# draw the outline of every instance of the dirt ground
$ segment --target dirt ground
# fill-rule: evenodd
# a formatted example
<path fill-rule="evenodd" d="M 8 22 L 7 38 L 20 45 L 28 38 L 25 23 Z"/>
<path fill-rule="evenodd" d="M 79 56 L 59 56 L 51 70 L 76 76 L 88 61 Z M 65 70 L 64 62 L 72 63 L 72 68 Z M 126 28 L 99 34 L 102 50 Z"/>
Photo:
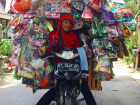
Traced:
<path fill-rule="evenodd" d="M 129 76 L 133 78 L 136 82 L 140 83 L 140 71 L 135 71 L 135 68 L 129 68 L 129 67 L 125 61 L 124 59 L 117 59 L 119 60 L 112 63 L 115 65 L 115 69 L 117 66 L 122 68 L 120 69 L 124 72 Z"/>
<path fill-rule="evenodd" d="M 0 80 L 0 86 L 4 84 L 13 79 L 14 72 L 12 73 L 5 73 L 5 75 L 4 79 Z"/>

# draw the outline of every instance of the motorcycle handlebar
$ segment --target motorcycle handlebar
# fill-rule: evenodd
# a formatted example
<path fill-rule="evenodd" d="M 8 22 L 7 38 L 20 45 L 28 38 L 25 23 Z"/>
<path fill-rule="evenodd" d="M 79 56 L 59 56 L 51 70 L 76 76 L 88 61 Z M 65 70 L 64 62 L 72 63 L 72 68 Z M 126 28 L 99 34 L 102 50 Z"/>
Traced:
<path fill-rule="evenodd" d="M 52 57 L 52 58 L 56 57 L 53 55 L 52 56 L 48 56 L 42 59 L 44 59 L 44 60 Z"/>

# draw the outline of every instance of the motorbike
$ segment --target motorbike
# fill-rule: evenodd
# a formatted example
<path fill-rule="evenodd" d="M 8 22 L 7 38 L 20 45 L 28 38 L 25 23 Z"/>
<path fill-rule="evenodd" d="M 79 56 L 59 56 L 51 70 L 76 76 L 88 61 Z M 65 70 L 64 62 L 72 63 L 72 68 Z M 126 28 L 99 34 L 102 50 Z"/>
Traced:
<path fill-rule="evenodd" d="M 81 90 L 82 80 L 82 71 L 80 67 L 80 63 L 76 61 L 80 61 L 80 57 L 78 53 L 77 49 L 72 48 L 68 47 L 64 47 L 63 49 L 56 51 L 51 50 L 51 54 L 47 57 L 48 60 L 48 58 L 52 60 L 53 58 L 53 61 L 58 60 L 59 60 L 59 62 L 55 62 L 54 77 L 55 81 L 54 79 L 56 91 L 57 98 L 53 101 L 56 101 L 57 105 L 76 105 L 80 104 L 80 102 L 84 101 L 84 98 L 79 99 L 79 100 L 77 99 L 80 94 Z M 85 37 L 84 33 L 82 33 L 79 35 L 81 40 L 82 40 L 84 44 L 83 47 L 84 49 L 87 53 L 87 57 L 91 57 L 90 53 L 89 52 L 89 48 L 86 41 L 86 37 Z"/>
<path fill-rule="evenodd" d="M 84 99 L 77 100 L 77 98 L 80 94 L 82 81 L 82 76 L 81 78 L 82 72 L 80 68 L 80 64 L 75 60 L 80 59 L 78 54 L 77 49 L 69 48 L 70 47 L 66 47 L 59 51 L 56 51 L 52 52 L 50 56 L 46 57 L 49 58 L 50 58 L 54 60 L 60 60 L 60 62 L 56 62 L 55 65 L 54 73 L 55 83 L 56 92 L 57 96 L 55 100 L 57 104 L 58 105 L 77 105 L 82 101 L 84 101 Z"/>

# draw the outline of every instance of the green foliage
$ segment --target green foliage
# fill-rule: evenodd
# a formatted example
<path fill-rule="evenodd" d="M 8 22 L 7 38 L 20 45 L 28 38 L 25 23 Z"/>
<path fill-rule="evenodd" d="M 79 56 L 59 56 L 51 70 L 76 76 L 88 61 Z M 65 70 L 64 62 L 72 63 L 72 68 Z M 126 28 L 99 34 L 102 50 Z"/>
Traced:
<path fill-rule="evenodd" d="M 137 0 L 124 0 L 126 3 L 126 8 L 125 6 L 126 9 L 131 11 L 131 13 L 132 11 L 134 18 L 137 13 L 138 13 L 138 9 Z"/>
<path fill-rule="evenodd" d="M 129 65 L 131 63 L 135 64 L 136 58 L 133 54 L 133 49 L 137 49 L 139 47 L 138 42 L 138 28 L 135 34 L 136 35 L 132 35 L 131 37 L 126 38 L 126 42 L 128 51 L 129 53 L 129 57 L 125 57 L 125 58 Z M 140 8 L 138 8 L 137 1 L 138 0 L 124 0 L 126 3 L 126 9 L 131 10 L 133 14 L 134 17 L 137 17 L 138 15 L 138 11 Z"/>
<path fill-rule="evenodd" d="M 3 79 L 4 77 L 4 71 L 0 70 L 0 79 Z M 2 60 L 1 58 L 0 61 L 0 67 L 3 65 Z"/>
<path fill-rule="evenodd" d="M 126 41 L 128 52 L 129 50 L 129 57 L 125 57 L 125 58 L 129 65 L 131 63 L 135 64 L 136 57 L 133 55 L 133 49 L 137 49 L 139 47 L 138 42 L 138 29 L 136 32 L 136 35 L 132 35 L 131 37 L 126 38 L 125 43 Z"/>
<path fill-rule="evenodd" d="M 130 2 L 128 2 L 126 6 L 126 9 L 130 10 L 131 11 L 132 11 L 134 17 L 137 13 L 138 7 L 138 5 L 137 4 Z"/>
<path fill-rule="evenodd" d="M 6 29 L 6 25 L 4 24 L 0 24 L 0 27 L 2 27 L 2 29 Z"/>
<path fill-rule="evenodd" d="M 2 58 L 0 58 L 0 67 L 3 65 Z"/>
<path fill-rule="evenodd" d="M 4 45 L 2 41 L 0 37 L 0 56 L 1 58 L 2 54 L 4 54 L 8 55 L 10 52 L 10 44 L 9 46 L 8 42 L 5 42 Z"/>
<path fill-rule="evenodd" d="M 137 4 L 137 0 L 124 0 L 126 3 L 131 2 Z"/>
<path fill-rule="evenodd" d="M 10 47 L 8 43 L 3 43 L 2 39 L 0 37 L 0 67 L 3 66 L 2 60 L 3 60 L 2 58 L 3 54 L 6 54 L 4 53 L 9 54 L 10 52 Z M 4 76 L 4 73 L 1 69 L 0 71 L 0 78 L 1 80 Z"/>
<path fill-rule="evenodd" d="M 6 42 L 4 43 L 5 51 L 5 52 L 7 55 L 10 54 L 10 49 L 11 51 L 10 46 L 8 43 L 9 42 Z"/>
<path fill-rule="evenodd" d="M 0 70 L 0 80 L 4 78 L 5 78 L 4 75 L 4 71 Z"/>

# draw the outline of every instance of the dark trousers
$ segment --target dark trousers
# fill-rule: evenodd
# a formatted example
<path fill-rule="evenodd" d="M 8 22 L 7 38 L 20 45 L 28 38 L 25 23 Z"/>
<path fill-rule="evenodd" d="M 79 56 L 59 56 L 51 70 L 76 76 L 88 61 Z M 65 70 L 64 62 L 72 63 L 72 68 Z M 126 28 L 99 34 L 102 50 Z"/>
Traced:
<path fill-rule="evenodd" d="M 82 79 L 82 82 L 81 91 L 84 97 L 87 104 L 88 105 L 97 105 L 93 96 L 90 90 L 89 89 L 88 85 L 85 79 Z M 55 94 L 56 88 L 51 88 L 39 101 L 37 104 L 38 105 L 48 105 L 52 102 L 55 97 L 56 99 L 56 92 Z"/>

